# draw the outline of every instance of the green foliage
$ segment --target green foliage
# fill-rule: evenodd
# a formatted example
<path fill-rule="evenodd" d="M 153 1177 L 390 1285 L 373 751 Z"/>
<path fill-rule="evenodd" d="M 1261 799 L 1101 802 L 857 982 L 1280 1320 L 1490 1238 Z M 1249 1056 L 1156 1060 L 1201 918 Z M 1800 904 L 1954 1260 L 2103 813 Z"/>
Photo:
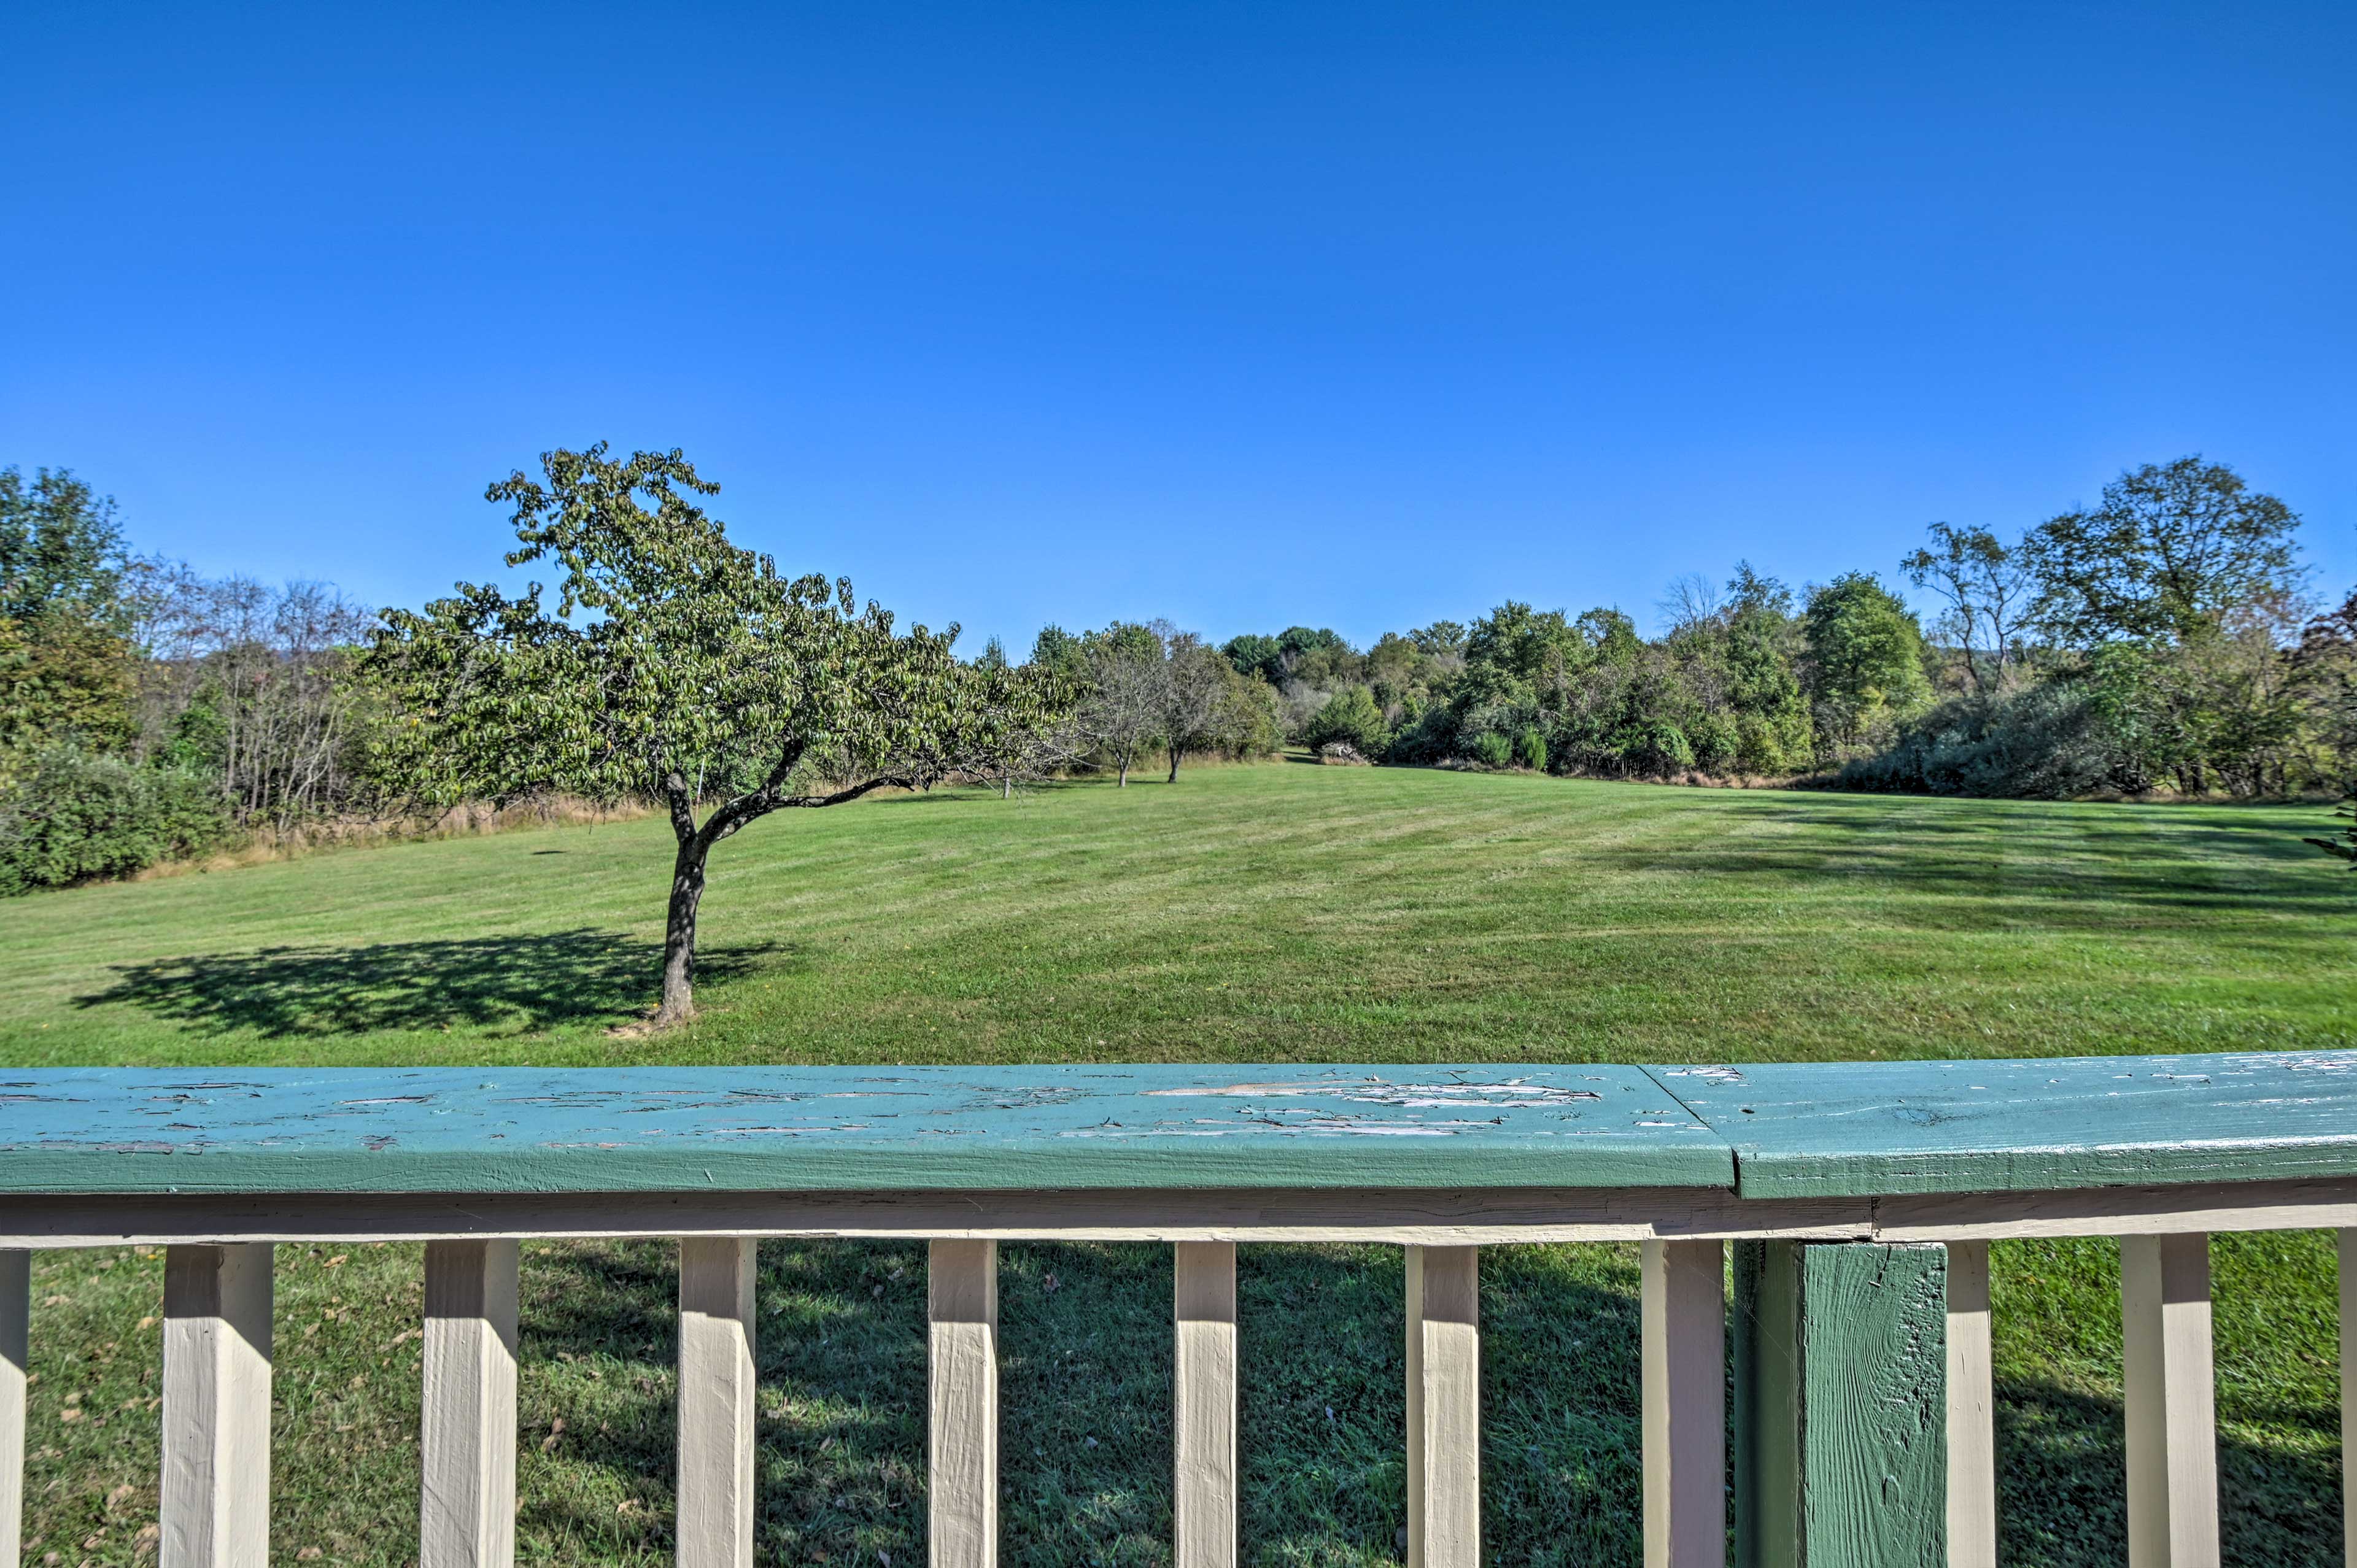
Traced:
<path fill-rule="evenodd" d="M 113 504 L 67 470 L 38 469 L 29 483 L 14 467 L 0 469 L 0 776 L 6 772 L 6 756 L 61 736 L 102 746 L 119 743 L 131 733 L 135 670 L 130 640 L 130 607 L 124 596 L 125 557 Z"/>
<path fill-rule="evenodd" d="M 1244 634 L 1231 639 L 1221 650 L 1239 674 L 1259 677 L 1273 686 L 1284 677 L 1283 657 L 1286 650 L 1275 638 L 1261 634 Z"/>
<path fill-rule="evenodd" d="M 0 617 L 25 622 L 59 609 L 123 630 L 127 629 L 124 596 L 124 552 L 113 500 L 100 496 L 69 470 L 39 468 L 28 484 L 16 467 L 0 468 Z"/>
<path fill-rule="evenodd" d="M 1029 662 L 1035 666 L 1055 671 L 1077 679 L 1082 672 L 1085 660 L 1083 640 L 1057 625 L 1051 624 L 1043 628 L 1037 636 Z"/>
<path fill-rule="evenodd" d="M 1218 749 L 1230 759 L 1243 760 L 1276 755 L 1284 744 L 1282 702 L 1275 689 L 1262 677 L 1232 672 L 1220 690 L 1211 727 Z"/>
<path fill-rule="evenodd" d="M 850 777 L 876 773 L 954 721 L 958 663 L 949 652 L 954 633 L 896 632 L 889 614 L 872 603 L 860 612 L 846 580 L 781 576 L 770 558 L 730 544 L 722 527 L 688 499 L 717 492 L 681 455 L 641 452 L 614 462 L 604 445 L 544 456 L 545 484 L 519 473 L 490 488 L 486 499 L 511 504 L 519 547 L 507 555 L 510 567 L 553 560 L 562 580 L 553 608 L 536 582 L 512 599 L 493 585 L 466 584 L 420 612 L 393 610 L 363 668 L 393 700 L 400 718 L 384 743 L 396 756 L 392 770 L 436 803 L 555 789 L 602 802 L 637 797 L 690 802 L 719 797 L 765 810 L 781 802 L 805 757 Z"/>
<path fill-rule="evenodd" d="M 1742 721 L 1737 716 L 1727 713 L 1706 711 L 1698 714 L 1685 731 L 1695 767 L 1713 773 L 1732 771 L 1744 766 Z"/>
<path fill-rule="evenodd" d="M 636 796 L 663 802 L 678 844 L 669 909 L 662 1023 L 684 1020 L 705 859 L 712 846 L 776 809 L 839 804 L 888 783 L 929 787 L 1035 718 L 1055 688 L 954 659 L 955 630 L 896 632 L 891 616 L 873 602 L 858 610 L 848 580 L 780 576 L 770 558 L 736 546 L 690 497 L 717 493 L 677 450 L 610 460 L 605 445 L 543 456 L 544 483 L 519 472 L 488 489 L 487 499 L 511 505 L 519 547 L 506 556 L 511 568 L 551 559 L 562 573 L 553 610 L 536 581 L 512 599 L 492 585 L 466 585 L 419 612 L 392 610 L 361 670 L 393 711 L 380 744 L 382 767 L 436 804 L 554 789 L 607 803 Z"/>
<path fill-rule="evenodd" d="M 1835 779 L 1844 788 L 1903 790 L 1992 798 L 2070 799 L 2142 777 L 2125 757 L 2104 706 L 2091 688 L 2077 683 L 2050 682 L 1989 697 L 1966 696 L 1952 700 L 1904 725 L 1894 743 L 1880 754 L 1850 761 Z"/>
<path fill-rule="evenodd" d="M 1803 621 L 1822 751 L 1835 761 L 1886 740 L 1898 723 L 1929 704 L 1932 690 L 1923 668 L 1923 643 L 1914 615 L 1870 573 L 1846 573 L 1811 593 Z"/>
<path fill-rule="evenodd" d="M 1544 771 L 1547 764 L 1547 746 L 1544 732 L 1535 725 L 1525 726 L 1515 738 L 1512 756 L 1516 765 L 1536 771 Z"/>
<path fill-rule="evenodd" d="M 215 779 L 195 769 L 173 766 L 150 767 L 65 742 L 40 750 L 0 798 L 0 896 L 134 873 L 166 860 L 191 855 L 221 844 L 229 831 L 228 816 Z"/>
<path fill-rule="evenodd" d="M 1512 742 L 1506 735 L 1495 730 L 1484 730 L 1474 736 L 1470 748 L 1475 759 L 1489 768 L 1501 769 L 1512 766 L 1513 758 Z"/>
<path fill-rule="evenodd" d="M 2040 584 L 2040 615 L 2066 642 L 2087 648 L 2113 640 L 2188 637 L 2237 607 L 2289 595 L 2298 581 L 2293 536 L 2300 520 L 2282 500 L 2251 489 L 2231 468 L 2190 455 L 2166 465 L 2144 464 L 2105 487 L 2099 507 L 2061 514 L 2031 531 L 2022 544 L 2022 555 Z"/>
<path fill-rule="evenodd" d="M 1390 740 L 1387 727 L 1368 687 L 1354 684 L 1336 693 L 1318 711 L 1303 732 L 1303 743 L 1314 748 L 1334 741 L 1343 741 L 1369 758 L 1382 756 Z"/>

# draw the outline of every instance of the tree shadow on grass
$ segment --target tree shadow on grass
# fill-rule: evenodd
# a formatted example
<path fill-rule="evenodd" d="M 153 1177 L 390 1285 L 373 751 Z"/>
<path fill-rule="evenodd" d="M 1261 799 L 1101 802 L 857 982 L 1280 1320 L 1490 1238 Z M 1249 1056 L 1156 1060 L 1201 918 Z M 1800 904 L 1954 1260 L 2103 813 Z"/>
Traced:
<path fill-rule="evenodd" d="M 1996 1391 L 2000 1559 L 2028 1568 L 2094 1568 L 2119 1563 L 2126 1533 L 2125 1415 L 2120 1402 L 2045 1385 L 2000 1383 Z M 2236 1417 L 2263 1423 L 2276 1434 L 2263 1444 L 2222 1428 L 2218 1444 L 2221 1541 L 2224 1562 L 2283 1568 L 2335 1568 L 2343 1561 L 2337 1412 L 2281 1405 L 2241 1410 L 2221 1403 L 2222 1425 Z"/>
<path fill-rule="evenodd" d="M 1028 1243 L 1000 1249 L 1002 1526 L 1007 1560 L 1043 1568 L 1168 1563 L 1170 1518 L 1170 1250 L 1157 1243 Z M 920 1563 L 925 1537 L 926 1259 L 921 1241 L 781 1240 L 762 1242 L 756 1292 L 760 1560 L 838 1563 Z M 1405 1511 L 1403 1268 L 1397 1247 L 1262 1244 L 1241 1249 L 1242 1527 L 1247 1562 L 1356 1568 L 1395 1563 Z M 1482 1254 L 1482 1457 L 1485 1558 L 1543 1568 L 1638 1560 L 1641 1554 L 1641 1332 L 1634 1247 L 1495 1247 Z M 676 1263 L 670 1242 L 537 1242 L 525 1249 L 521 1530 L 538 1553 L 570 1562 L 660 1562 L 669 1542 L 675 1435 Z M 2119 1402 L 2027 1380 L 1997 1386 L 1999 1514 L 2004 1561 L 2029 1568 L 2094 1568 L 2119 1563 L 2125 1537 L 2124 1423 Z M 2224 1402 L 2219 1458 L 2225 1561 L 2282 1568 L 2341 1564 L 2337 1413 L 2329 1408 Z"/>
<path fill-rule="evenodd" d="M 359 947 L 293 946 L 178 957 L 115 966 L 108 987 L 73 998 L 78 1008 L 127 1004 L 202 1033 L 251 1031 L 269 1038 L 316 1038 L 375 1032 L 464 1027 L 517 1033 L 624 1018 L 651 1003 L 659 975 L 661 947 L 608 931 L 584 928 L 551 933 L 372 944 Z M 723 983 L 798 953 L 792 944 L 765 943 L 705 950 L 696 960 L 698 983 Z"/>

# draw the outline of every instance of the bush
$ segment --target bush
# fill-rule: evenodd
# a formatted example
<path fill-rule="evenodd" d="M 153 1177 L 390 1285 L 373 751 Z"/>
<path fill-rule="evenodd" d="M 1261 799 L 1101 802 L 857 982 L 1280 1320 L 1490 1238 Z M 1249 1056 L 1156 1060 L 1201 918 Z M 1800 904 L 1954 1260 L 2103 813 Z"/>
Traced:
<path fill-rule="evenodd" d="M 149 767 L 65 744 L 40 752 L 0 800 L 0 895 L 13 895 L 97 878 L 127 875 L 169 858 L 189 855 L 220 844 L 231 829 L 217 782 L 202 773 L 177 766 Z"/>
<path fill-rule="evenodd" d="M 1706 712 L 1688 726 L 1686 734 L 1696 766 L 1709 771 L 1721 772 L 1732 769 L 1741 757 L 1742 736 L 1737 722 L 1727 714 Z"/>
<path fill-rule="evenodd" d="M 1995 699 L 1953 699 L 1904 727 L 1888 750 L 1846 765 L 1834 781 L 1842 788 L 1996 798 L 2068 799 L 2121 782 L 2122 757 L 2090 692 L 2072 682 L 2047 682 Z"/>
<path fill-rule="evenodd" d="M 1513 750 L 1514 761 L 1521 766 L 1537 771 L 1544 771 L 1547 760 L 1547 748 L 1544 736 L 1536 726 L 1523 728 L 1516 739 Z"/>
<path fill-rule="evenodd" d="M 1368 687 L 1353 684 L 1335 693 L 1312 717 L 1303 730 L 1302 741 L 1313 750 L 1337 740 L 1369 757 L 1383 755 L 1389 741 L 1388 729 Z"/>
<path fill-rule="evenodd" d="M 1512 761 L 1512 746 L 1504 734 L 1490 730 L 1476 736 L 1471 746 L 1474 758 L 1490 768 L 1503 768 L 1510 767 Z"/>
<path fill-rule="evenodd" d="M 1695 766 L 1695 753 L 1686 734 L 1676 725 L 1663 721 L 1651 721 L 1639 725 L 1620 750 L 1626 765 L 1634 772 L 1656 777 L 1690 768 Z"/>
<path fill-rule="evenodd" d="M 1400 765 L 1425 765 L 1445 761 L 1460 754 L 1457 715 L 1447 703 L 1434 703 L 1402 724 L 1384 755 L 1384 760 Z"/>

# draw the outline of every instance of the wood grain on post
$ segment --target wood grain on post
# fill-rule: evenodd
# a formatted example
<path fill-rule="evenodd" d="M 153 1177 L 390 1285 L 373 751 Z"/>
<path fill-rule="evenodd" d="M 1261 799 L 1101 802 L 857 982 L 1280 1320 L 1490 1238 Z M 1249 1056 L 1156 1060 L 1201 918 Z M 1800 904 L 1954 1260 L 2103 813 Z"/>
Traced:
<path fill-rule="evenodd" d="M 1178 1242 L 1174 1261 L 1174 1568 L 1235 1568 L 1238 1562 L 1237 1499 L 1238 1325 L 1235 1246 L 1232 1242 Z"/>
<path fill-rule="evenodd" d="M 514 1559 L 519 1245 L 512 1240 L 432 1241 L 425 1250 L 422 1369 L 420 1558 L 422 1568 L 508 1568 Z"/>
<path fill-rule="evenodd" d="M 1736 1262 L 1736 1538 L 1741 1568 L 1946 1568 L 1945 1250 L 1940 1246 L 1770 1241 L 1739 1243 Z"/>
<path fill-rule="evenodd" d="M 1727 1542 L 1724 1251 L 1720 1241 L 1645 1241 L 1641 1247 L 1641 1342 L 1644 1563 L 1647 1568 L 1724 1568 Z"/>
<path fill-rule="evenodd" d="M 23 1251 L 0 1251 L 0 1568 L 17 1568 L 23 1524 L 22 1508 L 28 1356 L 30 1253 Z"/>
<path fill-rule="evenodd" d="M 1480 1394 L 1477 1247 L 1410 1247 L 1406 1251 L 1406 1408 L 1408 1477 L 1407 1568 L 1475 1568 L 1480 1554 Z"/>
<path fill-rule="evenodd" d="M 996 1242 L 936 1240 L 930 1243 L 928 1284 L 930 1387 L 929 1461 L 929 1551 L 931 1568 L 996 1568 L 998 1406 Z"/>
<path fill-rule="evenodd" d="M 755 1336 L 756 1241 L 749 1238 L 684 1238 L 680 1244 L 677 1433 L 678 1464 L 676 1562 L 680 1568 L 750 1568 L 754 1561 L 756 1391 Z"/>
<path fill-rule="evenodd" d="M 1946 1326 L 1949 1568 L 1995 1568 L 1997 1561 L 1992 1350 L 1988 1244 L 1985 1240 L 1949 1242 Z"/>
<path fill-rule="evenodd" d="M 217 1246 L 191 1245 L 168 1248 L 165 1270 L 159 1557 L 161 1568 L 266 1568 L 268 1555 L 273 1281 L 274 1247 L 270 1243 L 248 1242 Z"/>
<path fill-rule="evenodd" d="M 2120 1242 L 2127 1468 L 2128 1558 L 2130 1568 L 2215 1568 L 2220 1560 L 2211 1294 L 2208 1236 L 2197 1234 L 2126 1237 Z"/>

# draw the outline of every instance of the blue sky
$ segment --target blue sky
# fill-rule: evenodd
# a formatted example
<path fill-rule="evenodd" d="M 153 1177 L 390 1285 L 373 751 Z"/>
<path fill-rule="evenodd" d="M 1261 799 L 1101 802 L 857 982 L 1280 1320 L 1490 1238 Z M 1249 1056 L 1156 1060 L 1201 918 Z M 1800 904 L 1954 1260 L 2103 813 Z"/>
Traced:
<path fill-rule="evenodd" d="M 2093 494 L 2124 466 L 2201 450 L 2300 509 L 2319 587 L 2338 597 L 2357 573 L 2357 6 L 2311 5 L 1453 6 L 1250 4 L 192 7 L 25 1 L 0 13 L 10 242 L 0 248 L 0 463 L 69 465 L 119 497 L 135 542 L 221 572 L 328 578 L 374 602 L 413 602 L 493 569 L 506 536 L 482 487 L 552 445 L 680 446 L 726 488 L 716 510 L 788 568 L 842 573 L 907 616 L 1026 643 L 1039 625 L 1164 615 L 1220 636 L 1308 620 L 1359 639 L 1519 597 L 1574 609 L 1615 603 L 1646 619 L 1671 577 L 1751 562 L 1795 581 L 1893 564 L 1933 519 L 2013 531 Z"/>

